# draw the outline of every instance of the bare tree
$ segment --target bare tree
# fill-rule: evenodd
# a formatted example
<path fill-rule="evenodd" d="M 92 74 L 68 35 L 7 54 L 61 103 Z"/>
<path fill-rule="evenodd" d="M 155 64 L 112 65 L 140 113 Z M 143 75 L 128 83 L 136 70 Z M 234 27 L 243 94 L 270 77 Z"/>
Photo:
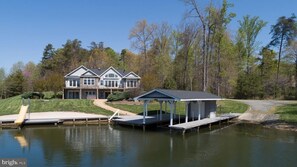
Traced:
<path fill-rule="evenodd" d="M 207 34 L 207 18 L 199 8 L 198 3 L 197 4 L 196 0 L 184 0 L 185 4 L 190 7 L 189 8 L 187 17 L 192 18 L 199 18 L 197 19 L 201 22 L 202 30 L 202 50 L 203 68 L 203 91 L 206 91 L 207 87 L 207 56 L 206 52 Z"/>
<path fill-rule="evenodd" d="M 144 57 L 144 73 L 148 72 L 147 71 L 147 53 L 149 48 L 153 41 L 153 34 L 156 28 L 156 25 L 153 24 L 149 25 L 146 20 L 140 20 L 142 21 L 138 21 L 135 26 L 130 32 L 129 39 L 132 40 L 132 47 L 140 51 L 140 55 L 141 53 Z"/>

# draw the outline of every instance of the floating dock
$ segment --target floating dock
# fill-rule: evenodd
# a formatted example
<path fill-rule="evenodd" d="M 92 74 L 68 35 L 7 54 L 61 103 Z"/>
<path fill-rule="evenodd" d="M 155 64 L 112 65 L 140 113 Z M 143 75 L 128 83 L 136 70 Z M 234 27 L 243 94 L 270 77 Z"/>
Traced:
<path fill-rule="evenodd" d="M 28 117 L 24 119 L 21 124 L 16 124 L 15 121 L 18 117 L 18 115 L 16 115 L 0 116 L 0 128 L 18 128 L 19 126 L 34 125 L 42 125 L 40 124 L 47 125 L 57 125 L 59 124 L 68 125 L 97 124 L 108 123 L 108 116 L 103 116 L 90 114 L 73 112 L 66 113 L 66 112 L 60 113 L 62 112 L 49 112 L 47 113 L 31 113 L 31 116 L 26 116 Z"/>

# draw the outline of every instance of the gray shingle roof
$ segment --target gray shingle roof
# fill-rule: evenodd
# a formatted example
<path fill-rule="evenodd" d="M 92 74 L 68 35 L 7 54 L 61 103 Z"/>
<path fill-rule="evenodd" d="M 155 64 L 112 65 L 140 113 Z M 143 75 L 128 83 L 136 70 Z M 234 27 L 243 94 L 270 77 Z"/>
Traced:
<path fill-rule="evenodd" d="M 198 100 L 218 100 L 222 98 L 220 97 L 210 93 L 197 91 L 190 91 L 178 90 L 160 89 L 155 89 L 153 90 L 137 97 L 135 98 L 140 100 L 143 99 L 162 99 L 167 98 L 174 99 L 179 101 Z"/>

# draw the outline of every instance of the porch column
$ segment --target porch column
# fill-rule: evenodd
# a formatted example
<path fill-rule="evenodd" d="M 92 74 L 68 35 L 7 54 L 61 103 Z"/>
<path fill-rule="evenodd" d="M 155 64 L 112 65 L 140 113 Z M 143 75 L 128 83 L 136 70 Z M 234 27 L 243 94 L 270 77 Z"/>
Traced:
<path fill-rule="evenodd" d="M 99 99 L 99 91 L 97 87 L 97 92 L 96 99 Z"/>
<path fill-rule="evenodd" d="M 198 112 L 199 110 L 198 116 L 198 120 L 200 120 L 201 116 L 201 102 L 199 101 L 197 101 L 198 105 Z"/>
<path fill-rule="evenodd" d="M 79 98 L 82 99 L 82 89 L 80 87 L 80 91 Z"/>
<path fill-rule="evenodd" d="M 145 119 L 147 112 L 147 100 L 144 101 L 144 105 L 143 118 L 143 124 L 145 124 Z"/>
<path fill-rule="evenodd" d="M 174 125 L 173 124 L 173 110 L 174 106 L 173 101 L 169 101 L 170 107 L 170 126 Z"/>
<path fill-rule="evenodd" d="M 160 120 L 162 120 L 162 107 L 163 101 L 159 101 L 160 107 Z"/>
<path fill-rule="evenodd" d="M 185 102 L 185 108 L 186 114 L 185 121 L 187 124 L 188 120 L 188 106 L 189 102 Z"/>

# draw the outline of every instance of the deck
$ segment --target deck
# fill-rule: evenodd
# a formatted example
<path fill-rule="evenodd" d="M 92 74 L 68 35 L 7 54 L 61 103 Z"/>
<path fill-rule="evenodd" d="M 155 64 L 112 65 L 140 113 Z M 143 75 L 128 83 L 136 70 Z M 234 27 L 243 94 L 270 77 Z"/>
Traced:
<path fill-rule="evenodd" d="M 170 126 L 171 129 L 182 130 L 185 132 L 187 130 L 200 127 L 200 126 L 211 125 L 211 124 L 223 121 L 232 119 L 237 117 L 241 114 L 226 114 L 213 118 L 206 118 L 199 120 L 189 122 L 185 123 L 177 124 Z"/>

